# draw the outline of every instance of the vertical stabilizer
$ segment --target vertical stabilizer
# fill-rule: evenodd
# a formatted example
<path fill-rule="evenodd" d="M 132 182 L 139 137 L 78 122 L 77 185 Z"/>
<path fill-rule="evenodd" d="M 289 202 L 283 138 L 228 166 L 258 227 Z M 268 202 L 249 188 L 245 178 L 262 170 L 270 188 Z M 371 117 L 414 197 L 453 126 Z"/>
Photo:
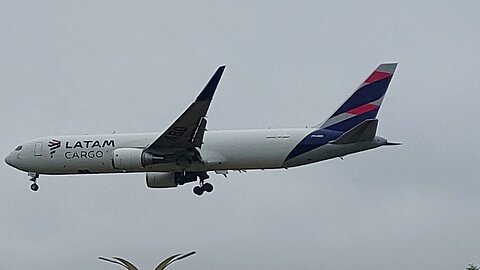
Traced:
<path fill-rule="evenodd" d="M 340 107 L 336 110 L 334 114 L 323 123 L 314 127 L 321 129 L 326 129 L 343 132 L 347 131 L 358 125 L 368 119 L 375 119 L 379 110 L 387 89 L 395 71 L 397 63 L 385 63 L 380 65 Z"/>

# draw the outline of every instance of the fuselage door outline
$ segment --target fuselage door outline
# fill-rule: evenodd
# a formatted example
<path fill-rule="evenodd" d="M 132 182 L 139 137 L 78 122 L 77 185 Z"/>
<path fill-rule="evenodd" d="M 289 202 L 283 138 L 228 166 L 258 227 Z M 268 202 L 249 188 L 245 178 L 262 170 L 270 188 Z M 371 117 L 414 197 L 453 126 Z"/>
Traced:
<path fill-rule="evenodd" d="M 37 142 L 35 143 L 34 152 L 34 156 L 42 156 L 42 154 L 43 142 Z"/>

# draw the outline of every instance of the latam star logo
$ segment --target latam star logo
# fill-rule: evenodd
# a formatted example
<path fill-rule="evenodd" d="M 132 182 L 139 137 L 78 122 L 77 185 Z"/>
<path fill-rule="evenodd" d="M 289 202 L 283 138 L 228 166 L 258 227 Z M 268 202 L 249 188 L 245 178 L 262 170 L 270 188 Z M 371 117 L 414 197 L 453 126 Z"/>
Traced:
<path fill-rule="evenodd" d="M 59 140 L 53 139 L 48 142 L 48 146 L 50 149 L 50 158 L 53 158 L 53 155 L 56 151 L 56 149 L 60 148 L 61 144 L 61 141 Z"/>

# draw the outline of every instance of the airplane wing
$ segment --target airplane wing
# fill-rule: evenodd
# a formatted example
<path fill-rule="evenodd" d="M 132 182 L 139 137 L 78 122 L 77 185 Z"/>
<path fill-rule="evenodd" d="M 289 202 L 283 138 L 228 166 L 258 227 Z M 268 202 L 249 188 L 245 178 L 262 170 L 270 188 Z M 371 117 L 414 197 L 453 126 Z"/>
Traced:
<path fill-rule="evenodd" d="M 162 153 L 166 149 L 178 148 L 183 149 L 200 148 L 203 142 L 203 137 L 207 122 L 205 117 L 215 92 L 225 68 L 225 66 L 220 66 L 195 100 L 179 118 L 175 120 L 173 124 L 151 144 L 145 150 L 152 153 Z"/>

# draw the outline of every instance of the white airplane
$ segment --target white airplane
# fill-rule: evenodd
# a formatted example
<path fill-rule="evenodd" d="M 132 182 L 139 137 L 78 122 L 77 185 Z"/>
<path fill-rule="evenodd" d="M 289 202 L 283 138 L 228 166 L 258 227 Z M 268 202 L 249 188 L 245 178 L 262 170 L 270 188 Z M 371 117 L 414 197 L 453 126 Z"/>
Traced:
<path fill-rule="evenodd" d="M 387 145 L 398 145 L 376 135 L 378 121 L 376 117 L 396 67 L 397 63 L 388 63 L 380 65 L 340 107 L 326 121 L 311 128 L 207 131 L 206 114 L 225 67 L 221 65 L 196 99 L 178 119 L 162 134 L 153 133 L 85 135 L 43 137 L 29 141 L 15 148 L 5 159 L 6 164 L 28 173 L 33 191 L 39 190 L 37 180 L 40 174 L 51 175 L 81 174 L 122 173 L 146 172 L 146 185 L 151 188 L 170 188 L 190 182 L 199 181 L 199 185 L 194 187 L 194 193 L 200 195 L 213 190 L 213 185 L 204 181 L 210 177 L 207 173 L 212 171 L 227 176 L 228 171 L 237 170 L 241 172 L 246 170 L 290 168 L 334 158 Z"/>

